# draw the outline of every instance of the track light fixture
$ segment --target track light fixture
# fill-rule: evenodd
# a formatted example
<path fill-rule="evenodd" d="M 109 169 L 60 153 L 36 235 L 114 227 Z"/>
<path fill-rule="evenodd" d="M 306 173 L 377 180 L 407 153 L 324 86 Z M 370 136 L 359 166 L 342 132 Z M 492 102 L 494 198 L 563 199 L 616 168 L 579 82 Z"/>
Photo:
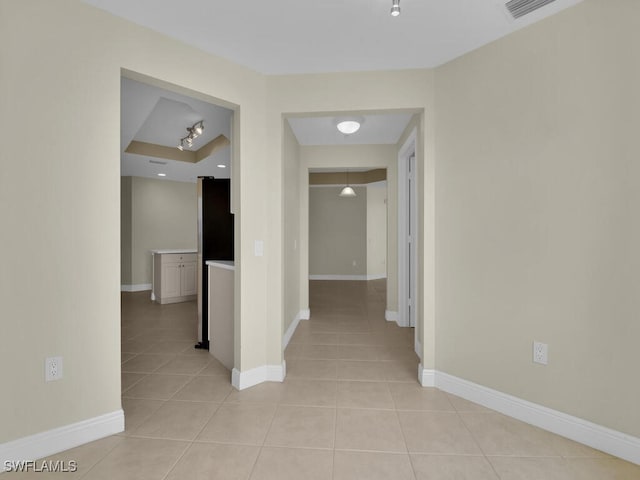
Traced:
<path fill-rule="evenodd" d="M 180 139 L 179 144 L 177 147 L 180 151 L 183 151 L 185 147 L 191 148 L 193 144 L 193 140 L 202 134 L 204 130 L 203 120 L 197 122 L 191 127 L 187 127 L 188 135 Z"/>
<path fill-rule="evenodd" d="M 399 3 L 400 0 L 393 0 L 392 8 L 391 9 L 390 14 L 395 17 L 399 16 L 401 12 L 400 8 Z"/>

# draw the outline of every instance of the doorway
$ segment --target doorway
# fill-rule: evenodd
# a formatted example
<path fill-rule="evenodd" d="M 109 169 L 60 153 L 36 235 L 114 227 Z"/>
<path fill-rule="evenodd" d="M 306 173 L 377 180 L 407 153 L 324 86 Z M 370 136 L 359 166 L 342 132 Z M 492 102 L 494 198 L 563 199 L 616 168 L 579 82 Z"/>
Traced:
<path fill-rule="evenodd" d="M 195 353 L 194 346 L 209 338 L 198 315 L 201 302 L 195 301 L 205 296 L 198 286 L 206 271 L 199 244 L 198 178 L 213 177 L 225 183 L 226 210 L 234 211 L 232 173 L 237 142 L 238 123 L 237 106 L 212 97 L 133 72 L 122 70 L 121 85 L 121 288 L 123 295 L 121 315 L 123 392 L 130 387 L 129 383 L 154 372 L 160 364 L 168 371 L 173 364 L 187 363 L 195 370 L 212 359 L 207 351 Z M 238 225 L 224 226 L 238 237 Z"/>

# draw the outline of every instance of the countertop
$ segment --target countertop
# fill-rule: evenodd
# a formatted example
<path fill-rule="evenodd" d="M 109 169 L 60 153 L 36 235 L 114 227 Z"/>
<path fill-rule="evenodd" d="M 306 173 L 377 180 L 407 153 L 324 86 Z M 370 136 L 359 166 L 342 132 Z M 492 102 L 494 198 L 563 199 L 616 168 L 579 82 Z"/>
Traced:
<path fill-rule="evenodd" d="M 212 260 L 208 260 L 205 262 L 207 266 L 219 268 L 229 270 L 235 270 L 235 266 L 234 261 Z"/>

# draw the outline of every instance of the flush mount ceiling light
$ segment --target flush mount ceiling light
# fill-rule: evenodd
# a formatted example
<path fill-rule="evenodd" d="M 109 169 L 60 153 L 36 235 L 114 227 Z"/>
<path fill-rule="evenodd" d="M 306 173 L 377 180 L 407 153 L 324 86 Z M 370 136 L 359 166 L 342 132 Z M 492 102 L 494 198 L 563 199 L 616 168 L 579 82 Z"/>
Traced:
<path fill-rule="evenodd" d="M 354 190 L 350 185 L 349 187 L 349 171 L 347 171 L 346 177 L 346 185 L 341 191 L 339 195 L 341 197 L 355 197 L 357 196 L 355 191 Z"/>
<path fill-rule="evenodd" d="M 357 132 L 360 128 L 364 120 L 362 117 L 346 117 L 344 118 L 340 118 L 336 120 L 336 127 L 340 133 L 346 135 L 350 135 Z"/>
<path fill-rule="evenodd" d="M 179 145 L 176 147 L 181 151 L 183 151 L 185 147 L 190 148 L 193 146 L 193 140 L 202 134 L 204 130 L 203 120 L 197 122 L 191 127 L 187 127 L 188 135 L 180 139 Z"/>
<path fill-rule="evenodd" d="M 218 164 L 217 167 L 220 168 L 226 168 L 226 165 L 222 164 Z"/>
<path fill-rule="evenodd" d="M 395 17 L 399 16 L 401 12 L 400 8 L 399 3 L 400 0 L 393 0 L 393 2 L 392 7 L 390 12 L 391 16 Z"/>

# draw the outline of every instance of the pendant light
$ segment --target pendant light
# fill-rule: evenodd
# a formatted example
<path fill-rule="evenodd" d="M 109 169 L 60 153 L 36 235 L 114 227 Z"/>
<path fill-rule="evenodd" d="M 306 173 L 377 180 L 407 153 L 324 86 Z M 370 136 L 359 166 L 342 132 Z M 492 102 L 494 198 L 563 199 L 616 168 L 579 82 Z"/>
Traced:
<path fill-rule="evenodd" d="M 355 191 L 354 190 L 350 185 L 349 187 L 349 172 L 347 169 L 347 175 L 346 173 L 347 178 L 346 185 L 341 191 L 339 195 L 341 197 L 349 197 L 347 198 L 355 197 L 357 196 Z"/>

